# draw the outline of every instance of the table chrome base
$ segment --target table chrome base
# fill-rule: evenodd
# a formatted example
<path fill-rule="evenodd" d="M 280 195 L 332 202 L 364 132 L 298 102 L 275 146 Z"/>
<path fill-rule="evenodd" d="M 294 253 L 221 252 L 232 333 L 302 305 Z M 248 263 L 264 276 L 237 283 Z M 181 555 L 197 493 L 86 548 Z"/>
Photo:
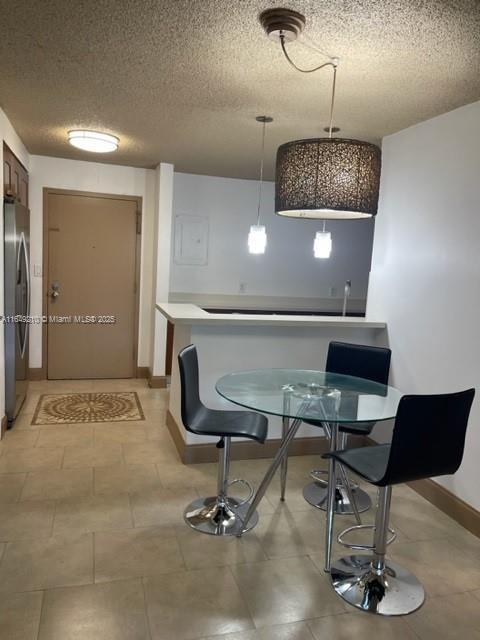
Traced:
<path fill-rule="evenodd" d="M 250 517 L 246 526 L 244 522 L 246 514 L 251 504 L 238 501 L 232 497 L 228 497 L 226 501 L 222 502 L 216 497 L 209 497 L 207 498 L 199 498 L 187 506 L 184 513 L 184 518 L 187 524 L 194 529 L 203 533 L 218 536 L 239 536 L 243 533 L 253 528 L 258 522 L 258 513 L 255 511 Z"/>
<path fill-rule="evenodd" d="M 304 487 L 303 496 L 308 503 L 313 506 L 324 511 L 327 511 L 328 495 L 328 487 L 317 481 L 313 481 Z M 335 499 L 335 513 L 339 515 L 352 515 L 354 513 L 347 490 L 340 484 L 336 486 Z M 358 487 L 351 486 L 351 490 L 356 503 L 358 512 L 361 513 L 370 509 L 372 505 L 370 497 L 365 491 Z"/>
<path fill-rule="evenodd" d="M 424 589 L 415 576 L 406 569 L 387 559 L 385 568 L 379 572 L 372 569 L 372 555 L 352 555 L 343 558 L 332 564 L 330 573 L 332 584 L 335 590 L 347 603 L 365 611 L 387 616 L 406 615 L 416 610 L 423 604 L 425 597 Z"/>

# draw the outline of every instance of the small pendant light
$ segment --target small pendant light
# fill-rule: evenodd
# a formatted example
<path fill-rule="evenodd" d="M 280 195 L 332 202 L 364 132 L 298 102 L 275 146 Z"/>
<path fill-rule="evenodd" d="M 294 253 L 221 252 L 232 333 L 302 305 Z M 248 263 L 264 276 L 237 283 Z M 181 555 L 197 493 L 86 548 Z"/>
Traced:
<path fill-rule="evenodd" d="M 331 233 L 325 231 L 325 221 L 323 221 L 323 230 L 316 233 L 314 243 L 314 257 L 317 258 L 326 259 L 330 257 L 332 248 L 332 242 Z"/>
<path fill-rule="evenodd" d="M 251 225 L 248 237 L 248 245 L 249 253 L 254 254 L 261 254 L 265 253 L 267 242 L 266 226 L 260 224 L 260 218 L 263 178 L 264 162 L 265 140 L 265 134 L 266 124 L 272 122 L 273 118 L 266 116 L 257 116 L 256 121 L 263 124 L 262 133 L 262 144 L 260 170 L 257 214 L 257 220 L 255 225 Z"/>

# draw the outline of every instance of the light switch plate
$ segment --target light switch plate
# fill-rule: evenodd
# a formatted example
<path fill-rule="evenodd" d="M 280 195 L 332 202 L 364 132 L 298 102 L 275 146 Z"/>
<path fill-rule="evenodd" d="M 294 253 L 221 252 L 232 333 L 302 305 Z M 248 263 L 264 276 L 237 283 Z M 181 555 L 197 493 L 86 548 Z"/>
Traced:
<path fill-rule="evenodd" d="M 33 275 L 36 277 L 42 277 L 42 265 L 38 264 L 34 264 L 33 267 Z"/>

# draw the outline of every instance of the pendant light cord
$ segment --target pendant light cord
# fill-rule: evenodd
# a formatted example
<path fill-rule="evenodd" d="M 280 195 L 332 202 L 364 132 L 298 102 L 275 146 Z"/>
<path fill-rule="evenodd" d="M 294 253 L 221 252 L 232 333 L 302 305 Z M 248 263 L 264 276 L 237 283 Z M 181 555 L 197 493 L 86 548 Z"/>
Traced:
<path fill-rule="evenodd" d="M 333 73 L 332 90 L 330 110 L 330 114 L 329 127 L 328 133 L 330 140 L 332 137 L 333 122 L 334 108 L 335 100 L 336 86 L 337 64 L 333 64 Z"/>
<path fill-rule="evenodd" d="M 285 44 L 285 36 L 280 32 L 280 43 L 285 57 L 292 67 L 296 70 L 302 73 L 312 73 L 331 65 L 333 69 L 332 88 L 329 119 L 328 134 L 329 139 L 332 139 L 334 110 L 335 103 L 336 89 L 337 69 L 339 61 L 338 58 L 330 58 L 329 61 L 315 67 L 308 69 L 304 69 L 300 67 L 292 60 L 287 51 Z M 323 222 L 323 233 L 325 233 L 326 225 L 325 219 Z"/>
<path fill-rule="evenodd" d="M 330 58 L 330 60 L 316 67 L 309 69 L 303 69 L 300 67 L 292 60 L 287 51 L 285 43 L 285 37 L 281 32 L 280 37 L 281 46 L 285 57 L 293 68 L 302 73 L 312 73 L 328 66 L 332 66 L 333 68 L 332 97 L 331 95 L 330 114 L 328 131 L 329 138 L 332 138 L 333 120 L 336 86 L 336 81 L 338 62 L 339 64 L 338 58 Z"/>
<path fill-rule="evenodd" d="M 264 159 L 265 141 L 266 125 L 266 121 L 263 121 L 262 137 L 261 158 L 260 167 L 259 190 L 258 196 L 257 219 L 257 226 L 259 225 L 260 219 L 260 213 L 262 193 L 263 178 L 264 166 Z"/>
<path fill-rule="evenodd" d="M 280 41 L 283 52 L 288 62 L 298 71 L 302 73 L 312 73 L 323 68 L 327 66 L 331 66 L 335 67 L 338 65 L 338 61 L 336 59 L 332 59 L 316 67 L 309 69 L 303 69 L 297 65 L 291 58 L 288 53 L 285 44 L 285 36 L 282 34 L 280 34 Z"/>
<path fill-rule="evenodd" d="M 334 110 L 335 103 L 338 60 L 337 58 L 332 58 L 328 61 L 316 67 L 309 69 L 303 69 L 297 66 L 290 57 L 286 49 L 285 42 L 285 36 L 280 33 L 280 39 L 282 50 L 288 62 L 298 71 L 304 73 L 312 73 L 328 66 L 333 67 L 332 89 L 330 107 L 328 134 L 329 139 L 332 139 Z M 323 234 L 326 228 L 325 220 L 323 220 Z"/>

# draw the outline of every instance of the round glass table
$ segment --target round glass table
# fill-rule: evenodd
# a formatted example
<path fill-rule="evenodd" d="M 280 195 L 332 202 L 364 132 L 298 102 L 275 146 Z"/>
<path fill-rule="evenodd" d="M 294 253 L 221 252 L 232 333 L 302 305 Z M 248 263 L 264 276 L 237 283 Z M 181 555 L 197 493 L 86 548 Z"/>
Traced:
<path fill-rule="evenodd" d="M 240 406 L 267 414 L 281 416 L 283 420 L 283 436 L 278 450 L 254 496 L 244 521 L 245 527 L 264 495 L 277 469 L 281 466 L 282 499 L 284 498 L 288 448 L 303 421 L 320 423 L 330 441 L 330 450 L 339 449 L 338 424 L 378 422 L 394 418 L 402 393 L 395 388 L 364 379 L 322 371 L 293 369 L 259 369 L 231 373 L 219 379 L 216 384 L 216 390 L 222 397 Z M 327 515 L 327 531 L 325 545 L 325 570 L 330 571 L 337 468 L 335 461 L 329 458 Z M 355 508 L 355 514 L 359 522 L 358 513 Z"/>

